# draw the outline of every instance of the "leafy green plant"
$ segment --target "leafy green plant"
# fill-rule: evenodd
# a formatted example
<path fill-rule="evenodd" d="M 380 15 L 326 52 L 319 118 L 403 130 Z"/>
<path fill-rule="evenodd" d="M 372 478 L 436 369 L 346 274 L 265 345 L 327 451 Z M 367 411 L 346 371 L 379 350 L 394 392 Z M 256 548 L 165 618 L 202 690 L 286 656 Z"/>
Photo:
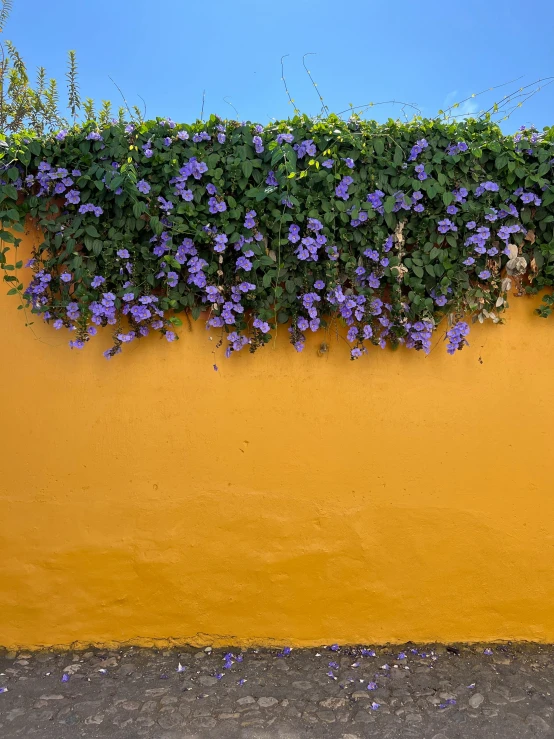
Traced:
<path fill-rule="evenodd" d="M 41 135 L 21 132 L 10 137 L 3 153 L 0 204 L 4 240 L 12 245 L 29 217 L 45 236 L 32 257 L 33 277 L 26 287 L 18 279 L 21 262 L 8 263 L 6 246 L 1 257 L 10 289 L 57 329 L 70 329 L 72 348 L 83 348 L 100 326 L 112 327 L 113 343 L 108 358 L 119 352 L 124 344 L 156 331 L 173 342 L 181 310 L 197 318 L 203 313 L 210 328 L 219 330 L 228 355 L 247 346 L 252 352 L 267 342 L 279 324 L 287 325 L 292 344 L 301 351 L 307 331 L 322 331 L 335 319 L 347 324 L 352 358 L 362 356 L 368 344 L 410 347 L 428 352 L 433 332 L 443 324 L 451 354 L 467 344 L 468 318 L 501 322 L 513 283 L 520 294 L 554 284 L 554 241 L 553 130 L 524 129 L 508 137 L 488 118 L 460 121 L 415 119 L 409 123 L 365 121 L 353 115 L 346 121 L 334 115 L 314 119 L 298 114 L 292 119 L 263 126 L 212 117 L 190 125 L 161 120 L 133 123 L 117 119 L 103 125 L 92 122 Z M 547 297 L 542 316 L 553 310 Z"/>

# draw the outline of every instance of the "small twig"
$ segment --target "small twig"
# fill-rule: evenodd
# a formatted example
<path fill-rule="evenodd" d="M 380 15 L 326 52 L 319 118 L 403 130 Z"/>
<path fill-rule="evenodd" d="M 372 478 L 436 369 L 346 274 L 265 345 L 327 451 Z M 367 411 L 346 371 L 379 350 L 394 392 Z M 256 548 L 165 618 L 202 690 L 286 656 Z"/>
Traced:
<path fill-rule="evenodd" d="M 281 56 L 281 68 L 282 76 L 281 78 L 284 84 L 285 90 L 289 100 L 289 104 L 293 105 L 294 113 L 299 113 L 299 109 L 297 109 L 291 96 L 287 85 L 286 80 L 284 73 L 284 64 L 283 60 L 290 55 L 288 54 Z"/>
<path fill-rule="evenodd" d="M 304 68 L 319 98 L 322 105 L 321 111 L 329 115 L 329 109 L 324 102 L 323 98 L 311 74 L 306 65 L 305 61 L 305 57 L 309 55 L 315 55 L 314 51 L 303 54 L 302 60 Z"/>
<path fill-rule="evenodd" d="M 491 87 L 485 89 L 477 93 L 472 94 L 466 98 L 453 104 L 440 113 L 436 118 L 437 120 L 442 114 L 445 118 L 452 117 L 459 117 L 459 114 L 452 116 L 448 114 L 448 111 L 451 111 L 455 108 L 457 108 L 464 103 L 469 101 L 486 93 L 512 83 L 522 78 L 522 76 L 519 77 L 504 83 Z M 466 114 L 460 114 L 463 115 L 468 115 Z"/>
<path fill-rule="evenodd" d="M 223 98 L 224 102 L 225 102 L 231 107 L 232 107 L 236 114 L 238 120 L 240 119 L 240 115 L 238 111 L 234 105 L 227 99 L 228 96 Z"/>
<path fill-rule="evenodd" d="M 144 99 L 141 95 L 137 94 L 137 95 L 142 101 L 144 105 L 144 113 L 143 115 L 145 121 L 146 119 L 146 112 L 147 108 L 146 103 Z"/>
<path fill-rule="evenodd" d="M 546 82 L 543 86 L 546 86 L 554 81 L 554 77 L 550 76 L 551 77 L 541 78 L 521 87 L 505 96 L 502 100 L 502 107 L 508 104 L 514 99 L 524 96 L 523 91 L 534 85 Z M 495 106 L 498 108 L 500 104 L 496 101 L 491 107 L 484 111 L 483 115 L 490 112 L 498 112 L 494 110 Z M 528 95 L 530 97 L 541 89 L 540 87 Z"/>
<path fill-rule="evenodd" d="M 131 120 L 132 118 L 132 113 L 129 106 L 127 101 L 120 87 L 119 86 L 113 79 L 109 74 L 108 76 L 109 78 L 114 85 L 118 90 L 123 100 L 125 106 L 129 114 L 130 118 Z"/>
<path fill-rule="evenodd" d="M 393 104 L 394 105 L 401 105 L 404 107 L 410 107 L 417 111 L 418 115 L 421 115 L 421 111 L 419 107 L 415 104 L 404 102 L 403 101 L 389 100 L 375 103 L 371 102 L 367 104 L 356 106 L 351 106 L 347 109 L 337 113 L 338 117 L 348 112 L 383 105 Z"/>

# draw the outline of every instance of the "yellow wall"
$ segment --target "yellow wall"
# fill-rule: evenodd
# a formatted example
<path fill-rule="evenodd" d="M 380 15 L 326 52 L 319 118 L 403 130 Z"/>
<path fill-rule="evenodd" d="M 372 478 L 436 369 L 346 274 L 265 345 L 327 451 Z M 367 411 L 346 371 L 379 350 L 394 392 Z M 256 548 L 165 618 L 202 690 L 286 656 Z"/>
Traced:
<path fill-rule="evenodd" d="M 176 345 L 150 339 L 130 346 L 110 363 L 101 356 L 109 341 L 97 338 L 82 352 L 67 349 L 67 336 L 39 323 L 31 330 L 24 327 L 24 314 L 0 291 L 1 388 L 0 579 L 0 644 L 26 646 L 118 641 L 150 643 L 165 638 L 202 643 L 284 643 L 295 645 L 364 641 L 522 639 L 554 642 L 554 485 L 553 481 L 554 323 L 532 315 L 537 300 L 513 299 L 506 326 L 474 327 L 469 348 L 450 358 L 441 340 L 428 358 L 415 352 L 373 350 L 362 361 L 350 362 L 344 340 L 329 339 L 330 352 L 319 358 L 315 339 L 300 356 L 288 344 L 284 329 L 274 344 L 256 354 L 217 359 L 221 370 L 215 373 L 209 333 L 198 323 Z"/>

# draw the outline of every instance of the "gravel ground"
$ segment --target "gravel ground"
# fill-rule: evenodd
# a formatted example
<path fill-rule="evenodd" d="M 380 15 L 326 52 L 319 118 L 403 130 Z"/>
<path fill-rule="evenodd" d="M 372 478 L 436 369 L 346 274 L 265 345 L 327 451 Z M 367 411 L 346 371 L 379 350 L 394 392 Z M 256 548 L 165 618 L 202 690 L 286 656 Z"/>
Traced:
<path fill-rule="evenodd" d="M 0 738 L 35 737 L 42 739 L 74 739 L 78 737 L 121 739 L 149 738 L 164 739 L 295 739 L 312 737 L 326 739 L 520 739 L 554 736 L 554 646 L 516 645 L 408 645 L 389 647 L 325 647 L 307 650 L 200 650 L 186 647 L 167 651 L 127 648 L 116 651 L 91 650 L 84 652 L 0 652 Z"/>

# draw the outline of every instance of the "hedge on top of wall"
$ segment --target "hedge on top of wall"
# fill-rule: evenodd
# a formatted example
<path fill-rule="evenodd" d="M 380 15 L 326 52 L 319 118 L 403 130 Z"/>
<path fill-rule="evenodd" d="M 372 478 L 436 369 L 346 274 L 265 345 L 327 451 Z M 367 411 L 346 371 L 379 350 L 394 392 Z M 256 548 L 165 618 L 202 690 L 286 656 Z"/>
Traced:
<path fill-rule="evenodd" d="M 180 310 L 205 319 L 221 336 L 227 355 L 247 347 L 253 352 L 268 341 L 279 323 L 284 325 L 296 350 L 303 350 L 306 332 L 323 330 L 336 320 L 347 324 L 352 359 L 364 355 L 369 344 L 429 350 L 434 331 L 443 332 L 450 354 L 466 345 L 471 320 L 500 322 L 510 291 L 533 292 L 554 283 L 554 129 L 524 129 L 507 136 L 488 118 L 458 122 L 423 119 L 382 124 L 352 116 L 347 122 L 334 115 L 320 120 L 301 116 L 263 126 L 216 118 L 188 125 L 162 119 L 138 124 L 119 122 L 100 128 L 93 122 L 40 137 L 24 133 L 11 136 L 1 149 L 0 215 L 2 220 L 0 262 L 10 291 L 56 329 L 69 332 L 69 346 L 79 350 L 105 325 L 113 334 L 113 346 L 104 354 L 112 358 L 126 344 L 156 331 L 170 342 L 179 337 Z M 30 217 L 45 238 L 33 253 L 31 280 L 23 285 L 17 251 L 18 236 Z M 553 308 L 549 294 L 539 314 L 547 316 Z"/>

